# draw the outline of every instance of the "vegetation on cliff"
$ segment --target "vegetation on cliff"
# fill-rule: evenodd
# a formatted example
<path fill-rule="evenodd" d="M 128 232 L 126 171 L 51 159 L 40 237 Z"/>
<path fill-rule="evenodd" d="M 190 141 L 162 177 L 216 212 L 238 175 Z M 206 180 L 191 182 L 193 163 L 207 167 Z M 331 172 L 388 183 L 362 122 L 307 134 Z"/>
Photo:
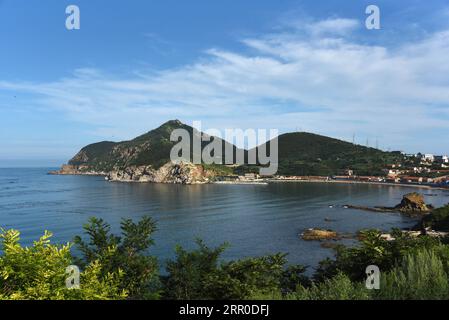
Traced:
<path fill-rule="evenodd" d="M 382 168 L 389 163 L 394 163 L 402 159 L 401 154 L 397 152 L 386 152 L 319 135 L 308 133 L 289 133 L 279 136 L 279 166 L 278 175 L 302 175 L 327 176 L 343 174 L 346 169 L 352 169 L 359 175 L 383 175 Z M 129 141 L 117 142 L 105 141 L 89 145 L 81 149 L 69 162 L 70 167 L 66 168 L 69 172 L 74 169 L 80 172 L 110 172 L 114 170 L 121 170 L 133 167 L 150 167 L 154 170 L 158 170 L 170 161 L 170 151 L 177 142 L 170 141 L 170 136 L 174 129 L 184 129 L 189 132 L 192 140 L 194 135 L 199 136 L 200 132 L 195 129 L 176 120 L 172 120 L 149 132 Z M 247 172 L 259 172 L 256 165 L 244 165 L 231 169 L 221 165 L 214 165 L 217 174 L 243 174 Z M 238 148 L 218 138 L 212 137 L 223 142 L 222 163 L 226 163 L 224 157 L 227 146 L 234 149 L 234 163 L 235 161 L 235 154 Z M 210 142 L 202 142 L 202 150 L 206 145 Z M 193 160 L 193 147 L 189 158 Z M 246 160 L 248 151 L 243 150 Z M 267 146 L 267 150 L 270 151 L 270 141 Z"/>
<path fill-rule="evenodd" d="M 105 141 L 89 145 L 83 148 L 69 161 L 69 165 L 82 168 L 85 170 L 91 170 L 108 172 L 118 168 L 121 169 L 130 167 L 149 166 L 155 169 L 158 169 L 170 161 L 170 153 L 174 145 L 177 143 L 170 140 L 171 134 L 175 129 L 183 129 L 189 132 L 192 144 L 193 137 L 202 134 L 190 126 L 184 124 L 177 120 L 171 120 L 162 125 L 158 128 L 150 131 L 129 141 L 117 142 L 113 142 Z M 229 144 L 218 138 L 214 137 L 213 139 L 218 139 L 223 142 L 223 152 Z M 190 159 L 193 159 L 194 153 L 193 148 L 190 148 Z M 202 150 L 209 142 L 202 142 Z M 229 146 L 234 149 L 234 153 L 238 149 L 234 146 Z M 223 153 L 223 164 L 224 162 L 224 151 Z"/>
<path fill-rule="evenodd" d="M 403 158 L 399 152 L 385 152 L 377 149 L 359 145 L 336 139 L 310 133 L 299 132 L 280 135 L 278 140 L 279 156 L 279 175 L 296 175 L 329 176 L 343 174 L 346 169 L 351 169 L 359 175 L 385 175 L 382 171 L 386 164 L 395 163 Z M 266 148 L 270 150 L 270 142 L 268 142 Z"/>

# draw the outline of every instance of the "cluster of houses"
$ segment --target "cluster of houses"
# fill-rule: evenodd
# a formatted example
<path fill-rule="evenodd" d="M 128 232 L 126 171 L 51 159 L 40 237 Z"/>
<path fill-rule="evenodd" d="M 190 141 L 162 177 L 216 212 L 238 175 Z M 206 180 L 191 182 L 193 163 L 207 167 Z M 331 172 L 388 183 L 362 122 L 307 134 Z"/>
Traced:
<path fill-rule="evenodd" d="M 414 163 L 419 163 L 419 165 L 410 167 L 399 164 L 393 164 L 388 166 L 384 170 L 387 182 L 423 184 L 428 184 L 449 185 L 449 156 L 444 155 L 423 154 L 419 153 L 412 155 L 405 155 L 405 159 L 413 159 L 419 161 L 414 161 Z"/>
<path fill-rule="evenodd" d="M 418 184 L 445 186 L 449 187 L 449 156 L 440 156 L 429 154 L 419 154 L 404 155 L 404 160 L 414 160 L 410 162 L 405 161 L 404 163 L 414 163 L 413 167 L 407 164 L 392 164 L 388 165 L 383 170 L 385 175 L 381 176 L 360 176 L 350 169 L 345 170 L 342 174 L 330 177 L 322 176 L 280 176 L 262 177 L 257 174 L 250 173 L 240 176 L 231 176 L 223 177 L 222 181 L 250 181 L 271 180 L 294 181 L 302 180 L 311 181 L 349 181 L 387 183 Z"/>
<path fill-rule="evenodd" d="M 449 156 L 445 155 L 442 155 L 424 154 L 419 153 L 415 155 L 410 155 L 420 160 L 421 164 L 424 165 L 439 165 L 443 168 L 449 168 Z"/>
<path fill-rule="evenodd" d="M 385 176 L 381 177 L 367 176 L 369 177 L 359 176 L 355 176 L 353 170 L 346 170 L 345 175 L 333 177 L 333 179 L 340 180 L 352 180 L 370 182 L 405 183 L 403 184 L 424 184 L 445 186 L 449 186 L 449 156 L 445 155 L 419 154 L 407 155 L 404 154 L 406 160 L 413 159 L 412 163 L 418 164 L 420 165 L 411 166 L 400 164 L 395 164 L 387 165 L 384 170 Z"/>
<path fill-rule="evenodd" d="M 326 177 L 322 176 L 280 176 L 276 177 L 276 180 L 293 181 L 344 181 L 349 182 L 353 181 L 358 182 L 367 182 L 386 183 L 419 184 L 423 184 L 445 186 L 449 186 L 449 175 L 439 177 L 435 178 L 423 177 L 407 175 L 394 176 L 367 176 L 345 175 L 341 175 L 339 176 Z"/>

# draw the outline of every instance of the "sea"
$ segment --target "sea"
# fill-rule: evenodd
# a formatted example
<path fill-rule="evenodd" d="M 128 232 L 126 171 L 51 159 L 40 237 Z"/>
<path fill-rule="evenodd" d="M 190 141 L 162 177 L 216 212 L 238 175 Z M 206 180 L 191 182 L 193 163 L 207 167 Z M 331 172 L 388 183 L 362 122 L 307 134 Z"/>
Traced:
<path fill-rule="evenodd" d="M 223 256 L 224 261 L 282 252 L 288 254 L 287 258 L 290 264 L 303 264 L 313 269 L 323 259 L 334 255 L 332 249 L 323 247 L 321 242 L 308 242 L 301 239 L 300 234 L 310 228 L 330 229 L 345 234 L 353 234 L 362 229 L 378 229 L 387 231 L 393 228 L 407 228 L 416 224 L 417 220 L 395 213 L 379 213 L 343 208 L 347 204 L 365 206 L 394 206 L 400 202 L 404 194 L 415 191 L 423 194 L 427 202 L 437 207 L 449 203 L 449 191 L 410 187 L 360 184 L 312 183 L 297 182 L 273 183 L 266 185 L 223 185 L 217 184 L 197 185 L 149 184 L 109 182 L 102 177 L 92 176 L 57 176 L 48 174 L 53 168 L 0 168 L 0 227 L 7 229 L 18 229 L 21 233 L 21 243 L 28 247 L 47 230 L 53 233 L 52 242 L 61 244 L 69 242 L 77 235 L 83 236 L 83 226 L 91 216 L 101 218 L 111 225 L 112 232 L 119 233 L 121 219 L 130 218 L 136 221 L 143 216 L 151 216 L 157 223 L 157 230 L 154 234 L 155 244 L 148 253 L 157 256 L 161 265 L 173 258 L 175 245 L 180 245 L 187 249 L 195 249 L 195 239 L 201 239 L 211 248 L 227 242 L 229 246 Z M 342 244 L 353 245 L 355 240 L 345 239 Z"/>

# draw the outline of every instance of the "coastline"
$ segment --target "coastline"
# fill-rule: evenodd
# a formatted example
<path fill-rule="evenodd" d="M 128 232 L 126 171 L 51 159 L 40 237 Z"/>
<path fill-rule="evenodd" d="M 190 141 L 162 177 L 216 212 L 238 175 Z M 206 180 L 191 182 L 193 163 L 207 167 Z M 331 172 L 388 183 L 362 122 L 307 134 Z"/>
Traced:
<path fill-rule="evenodd" d="M 440 186 L 436 186 L 425 184 L 397 183 L 383 182 L 349 180 L 351 181 L 337 180 L 311 179 L 265 179 L 260 181 L 214 181 L 198 184 L 205 184 L 209 183 L 213 184 L 232 185 L 267 185 L 271 183 L 307 183 L 342 184 L 354 184 L 377 185 L 386 186 L 405 187 L 432 190 L 442 190 L 449 191 L 449 188 L 445 188 Z M 107 177 L 109 174 L 102 172 L 71 172 L 73 173 L 58 171 L 51 171 L 47 173 L 51 175 L 96 176 L 103 177 Z M 112 182 L 137 183 L 151 183 L 152 182 L 145 182 L 128 180 L 106 180 Z"/>
<path fill-rule="evenodd" d="M 444 187 L 428 185 L 416 184 L 399 183 L 379 182 L 375 182 L 371 181 L 369 182 L 363 181 L 359 181 L 351 180 L 353 181 L 333 180 L 321 180 L 317 179 L 303 180 L 298 179 L 296 180 L 288 180 L 270 179 L 269 182 L 272 183 L 319 183 L 342 184 L 356 184 L 377 185 L 388 186 L 407 187 L 411 187 L 423 189 L 434 190 L 444 190 L 449 191 L 449 188 L 444 188 Z"/>

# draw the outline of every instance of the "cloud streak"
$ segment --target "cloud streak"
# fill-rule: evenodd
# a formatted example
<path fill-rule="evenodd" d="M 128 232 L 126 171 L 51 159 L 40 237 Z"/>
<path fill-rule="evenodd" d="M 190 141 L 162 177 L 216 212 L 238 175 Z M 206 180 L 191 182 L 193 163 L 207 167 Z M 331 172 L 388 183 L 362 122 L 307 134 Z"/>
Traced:
<path fill-rule="evenodd" d="M 94 69 L 76 69 L 72 76 L 52 82 L 36 83 L 0 81 L 0 90 L 31 93 L 37 97 L 36 105 L 64 113 L 72 119 L 94 126 L 98 135 L 128 137 L 145 131 L 171 118 L 179 118 L 184 121 L 201 120 L 209 127 L 247 127 L 278 128 L 282 131 L 291 131 L 297 128 L 348 139 L 355 133 L 360 137 L 379 138 L 384 142 L 383 147 L 388 147 L 437 152 L 449 151 L 449 142 L 435 140 L 441 132 L 449 133 L 449 31 L 434 33 L 418 42 L 398 44 L 395 48 L 368 45 L 351 40 L 351 32 L 359 28 L 359 22 L 348 19 L 329 19 L 305 25 L 300 31 L 290 29 L 241 41 L 247 48 L 247 54 L 216 48 L 209 49 L 196 63 L 179 68 L 148 73 L 142 70 L 131 76 L 118 76 Z"/>

